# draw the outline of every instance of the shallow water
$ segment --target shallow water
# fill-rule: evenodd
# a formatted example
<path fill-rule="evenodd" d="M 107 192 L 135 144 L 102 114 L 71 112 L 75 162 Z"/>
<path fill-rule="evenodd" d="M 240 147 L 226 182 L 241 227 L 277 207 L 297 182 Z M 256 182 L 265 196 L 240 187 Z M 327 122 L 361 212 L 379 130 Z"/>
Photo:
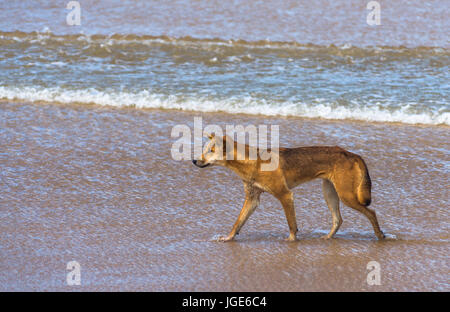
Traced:
<path fill-rule="evenodd" d="M 450 152 L 448 126 L 410 126 L 397 124 L 367 123 L 209 113 L 201 114 L 184 112 L 78 105 L 36 104 L 0 102 L 0 290 L 91 290 L 208 291 L 395 290 L 450 290 L 448 189 Z M 344 223 L 334 240 L 325 241 L 319 238 L 331 227 L 331 217 L 321 194 L 320 180 L 299 186 L 294 193 L 300 241 L 289 243 L 283 240 L 289 232 L 280 203 L 263 193 L 261 204 L 233 243 L 214 242 L 217 237 L 228 233 L 239 213 L 243 200 L 242 184 L 233 173 L 222 168 L 196 168 L 188 161 L 174 161 L 169 154 L 174 139 L 169 136 L 175 123 L 191 125 L 196 115 L 203 115 L 204 124 L 280 124 L 280 146 L 338 145 L 363 156 L 368 165 L 373 183 L 373 199 L 371 207 L 376 210 L 381 227 L 389 237 L 384 241 L 377 241 L 366 218 L 347 207 L 341 207 Z M 81 264 L 81 286 L 66 286 L 66 264 L 73 259 Z M 366 281 L 368 261 L 378 261 L 381 267 L 381 286 L 369 286 Z"/>

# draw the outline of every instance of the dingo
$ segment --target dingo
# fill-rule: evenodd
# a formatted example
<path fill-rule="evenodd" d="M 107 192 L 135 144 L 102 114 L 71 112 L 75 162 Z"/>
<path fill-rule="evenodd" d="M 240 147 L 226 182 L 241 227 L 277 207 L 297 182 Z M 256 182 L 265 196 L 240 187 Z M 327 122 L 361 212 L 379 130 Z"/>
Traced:
<path fill-rule="evenodd" d="M 333 223 L 329 234 L 322 237 L 327 239 L 332 238 L 342 223 L 339 207 L 339 199 L 348 206 L 362 213 L 370 220 L 377 238 L 381 240 L 385 237 L 379 226 L 375 212 L 367 207 L 371 201 L 371 182 L 367 168 L 362 158 L 339 147 L 313 147 L 279 148 L 278 153 L 267 150 L 271 157 L 277 157 L 277 167 L 271 171 L 261 171 L 261 165 L 273 160 L 261 160 L 258 148 L 236 142 L 229 136 L 219 137 L 208 135 L 210 141 L 205 147 L 199 160 L 192 160 L 195 166 L 202 168 L 212 165 L 220 165 L 231 169 L 239 175 L 243 182 L 246 196 L 243 207 L 229 235 L 225 237 L 220 237 L 219 241 L 229 241 L 233 239 L 257 207 L 259 203 L 260 193 L 269 192 L 281 202 L 289 225 L 290 234 L 287 240 L 292 241 L 296 240 L 297 225 L 294 206 L 292 189 L 302 183 L 318 178 L 323 179 L 323 191 L 326 202 L 331 212 Z M 251 160 L 248 156 L 252 149 L 257 149 L 257 160 Z M 245 155 L 240 155 L 241 151 L 245 151 Z"/>

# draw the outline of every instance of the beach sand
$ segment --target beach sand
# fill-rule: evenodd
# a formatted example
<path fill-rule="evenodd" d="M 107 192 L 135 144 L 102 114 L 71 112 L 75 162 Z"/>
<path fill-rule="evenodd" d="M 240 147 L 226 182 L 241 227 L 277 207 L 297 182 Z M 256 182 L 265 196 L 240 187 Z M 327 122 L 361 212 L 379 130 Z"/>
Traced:
<path fill-rule="evenodd" d="M 119 290 L 170 291 L 389 291 L 450 290 L 449 239 L 449 126 L 410 126 L 401 124 L 272 117 L 106 107 L 85 105 L 34 104 L 0 101 L 0 291 L 71 290 L 114 291 Z M 366 160 L 373 183 L 371 208 L 376 210 L 381 227 L 388 237 L 383 241 L 377 241 L 368 220 L 357 212 L 341 204 L 343 224 L 335 239 L 326 241 L 318 238 L 330 230 L 331 217 L 321 193 L 320 180 L 299 186 L 294 191 L 299 241 L 290 243 L 282 240 L 288 235 L 288 228 L 281 205 L 268 194 L 263 194 L 261 204 L 233 243 L 218 243 L 216 238 L 229 232 L 240 210 L 244 197 L 242 184 L 234 173 L 219 167 L 198 169 L 189 161 L 174 161 L 169 152 L 175 139 L 170 137 L 172 126 L 186 124 L 192 128 L 194 116 L 202 116 L 205 124 L 280 125 L 280 146 L 337 145 L 359 154 Z M 67 262 L 78 261 L 81 267 L 81 286 L 66 286 Z M 380 263 L 381 285 L 368 285 L 367 276 L 370 271 L 366 266 L 371 260 Z"/>

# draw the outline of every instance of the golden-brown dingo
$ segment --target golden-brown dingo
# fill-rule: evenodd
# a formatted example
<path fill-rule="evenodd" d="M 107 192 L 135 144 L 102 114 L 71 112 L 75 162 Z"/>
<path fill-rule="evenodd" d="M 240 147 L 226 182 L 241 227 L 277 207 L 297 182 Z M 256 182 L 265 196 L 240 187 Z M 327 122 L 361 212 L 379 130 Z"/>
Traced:
<path fill-rule="evenodd" d="M 199 160 L 192 160 L 196 166 L 201 168 L 211 165 L 219 165 L 229 168 L 238 174 L 243 181 L 246 198 L 242 209 L 237 220 L 228 236 L 219 238 L 220 241 L 229 241 L 233 239 L 259 204 L 259 200 L 261 192 L 268 192 L 277 198 L 282 204 L 289 226 L 290 234 L 287 240 L 291 241 L 296 240 L 297 225 L 291 189 L 302 183 L 318 178 L 323 179 L 323 191 L 325 199 L 332 215 L 333 224 L 330 233 L 322 238 L 331 239 L 342 223 L 339 207 L 339 199 L 348 206 L 364 214 L 372 224 L 376 237 L 381 240 L 385 236 L 380 229 L 375 212 L 367 207 L 371 201 L 371 182 L 366 164 L 361 157 L 338 147 L 313 147 L 279 148 L 278 153 L 267 151 L 272 157 L 276 157 L 277 165 L 274 170 L 268 171 L 261 170 L 261 166 L 274 160 L 262 160 L 258 148 L 235 142 L 228 136 L 221 137 L 209 135 L 210 142 L 206 146 Z M 258 157 L 254 160 L 249 156 L 252 149 L 256 149 Z M 244 150 L 246 155 L 241 155 Z"/>

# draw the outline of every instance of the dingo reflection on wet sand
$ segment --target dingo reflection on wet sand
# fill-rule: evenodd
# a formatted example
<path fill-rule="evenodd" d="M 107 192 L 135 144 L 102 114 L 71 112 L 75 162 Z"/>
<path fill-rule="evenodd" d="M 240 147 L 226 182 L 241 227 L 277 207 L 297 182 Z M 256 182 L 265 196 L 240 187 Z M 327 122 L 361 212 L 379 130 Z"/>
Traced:
<path fill-rule="evenodd" d="M 385 237 L 379 226 L 375 212 L 367 207 L 371 201 L 371 182 L 367 167 L 364 161 L 360 156 L 347 151 L 339 147 L 319 146 L 291 148 L 279 148 L 276 153 L 267 149 L 272 158 L 276 158 L 277 167 L 272 170 L 261 170 L 269 162 L 273 164 L 273 159 L 263 160 L 259 156 L 255 159 L 251 159 L 252 150 L 256 149 L 253 155 L 261 155 L 261 151 L 254 147 L 234 141 L 230 136 L 223 136 L 208 135 L 210 141 L 205 147 L 200 159 L 192 161 L 196 166 L 202 168 L 212 165 L 220 165 L 231 169 L 243 180 L 246 197 L 243 207 L 231 231 L 228 236 L 219 238 L 220 241 L 229 241 L 234 239 L 250 216 L 255 210 L 259 204 L 261 193 L 268 192 L 281 202 L 288 222 L 290 234 L 287 240 L 296 241 L 297 225 L 294 206 L 292 189 L 301 184 L 320 177 L 323 181 L 323 194 L 332 215 L 332 227 L 328 235 L 323 237 L 327 239 L 332 238 L 342 223 L 342 219 L 339 208 L 339 201 L 362 213 L 370 220 L 377 238 L 381 240 Z"/>

